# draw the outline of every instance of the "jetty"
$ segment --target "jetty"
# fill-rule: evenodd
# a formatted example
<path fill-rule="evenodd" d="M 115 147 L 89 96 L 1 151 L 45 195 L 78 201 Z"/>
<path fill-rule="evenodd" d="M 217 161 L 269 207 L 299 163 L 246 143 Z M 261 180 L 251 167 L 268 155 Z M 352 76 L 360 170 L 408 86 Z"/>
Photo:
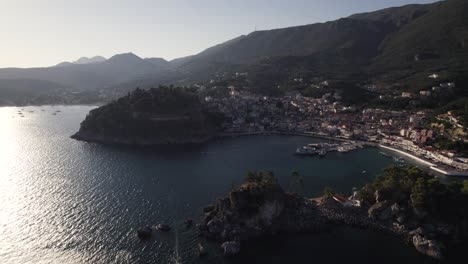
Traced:
<path fill-rule="evenodd" d="M 354 150 L 363 148 L 363 144 L 353 141 L 344 141 L 337 143 L 316 143 L 308 144 L 304 146 L 297 148 L 295 154 L 298 155 L 312 156 L 316 155 L 323 156 L 330 152 L 338 152 L 342 153 L 349 152 Z"/>

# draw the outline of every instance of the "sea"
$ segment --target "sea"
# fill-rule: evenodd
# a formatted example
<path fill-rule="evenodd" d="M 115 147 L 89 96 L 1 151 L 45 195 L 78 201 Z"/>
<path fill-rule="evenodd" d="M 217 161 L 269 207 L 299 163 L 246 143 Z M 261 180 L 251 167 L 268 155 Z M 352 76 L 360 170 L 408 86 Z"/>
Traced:
<path fill-rule="evenodd" d="M 309 143 L 321 142 L 321 139 L 295 136 L 254 136 L 218 139 L 201 145 L 157 147 L 138 149 L 103 145 L 78 141 L 70 138 L 79 128 L 80 123 L 94 106 L 32 106 L 26 107 L 1 107 L 0 113 L 0 263 L 36 264 L 49 263 L 298 263 L 398 263 L 432 263 L 432 260 L 420 254 L 394 237 L 375 232 L 344 227 L 323 233 L 286 236 L 253 241 L 243 245 L 242 252 L 237 258 L 223 258 L 219 245 L 200 239 L 194 228 L 186 229 L 183 223 L 186 219 L 199 219 L 203 207 L 212 203 L 244 180 L 248 171 L 272 171 L 284 189 L 292 188 L 288 183 L 292 172 L 297 170 L 304 179 L 303 192 L 306 197 L 319 197 L 327 186 L 342 194 L 349 194 L 377 176 L 385 167 L 395 164 L 393 158 L 381 154 L 378 148 L 366 148 L 347 153 L 330 153 L 325 158 L 296 156 L 295 149 Z M 136 230 L 141 227 L 155 225 L 161 223 L 169 224 L 173 229 L 166 233 L 155 233 L 151 240 L 142 243 L 136 236 Z M 197 243 L 203 243 L 209 250 L 208 256 L 202 259 L 197 256 Z"/>

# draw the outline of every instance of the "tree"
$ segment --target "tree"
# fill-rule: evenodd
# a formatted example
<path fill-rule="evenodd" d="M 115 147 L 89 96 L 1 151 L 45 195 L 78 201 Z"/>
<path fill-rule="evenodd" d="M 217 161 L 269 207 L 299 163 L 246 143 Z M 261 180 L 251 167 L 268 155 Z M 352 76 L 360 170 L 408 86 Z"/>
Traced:
<path fill-rule="evenodd" d="M 465 180 L 463 183 L 463 188 L 462 186 L 461 192 L 467 195 L 468 195 L 468 180 Z"/>
<path fill-rule="evenodd" d="M 275 177 L 273 172 L 271 171 L 266 171 L 264 178 L 263 176 L 263 181 L 268 184 L 272 184 L 277 183 L 277 179 Z"/>
<path fill-rule="evenodd" d="M 415 208 L 419 208 L 421 209 L 425 207 L 425 202 L 427 198 L 426 185 L 426 181 L 422 178 L 418 178 L 415 184 L 412 189 L 411 195 L 411 199 L 412 205 Z"/>
<path fill-rule="evenodd" d="M 374 184 L 366 184 L 365 186 L 358 191 L 358 197 L 362 202 L 370 205 L 374 204 L 376 200 L 375 197 L 375 189 L 373 185 Z"/>
<path fill-rule="evenodd" d="M 405 168 L 391 167 L 384 170 L 384 173 L 359 190 L 359 197 L 362 202 L 371 205 L 375 203 L 375 192 L 378 191 L 380 200 L 386 200 L 393 203 L 396 202 L 400 204 L 422 210 L 428 213 L 430 218 L 439 220 L 457 225 L 465 223 L 468 216 L 468 209 L 466 205 L 468 202 L 468 181 L 445 183 L 423 171 L 414 167 Z"/>
<path fill-rule="evenodd" d="M 256 182 L 257 180 L 257 176 L 256 172 L 248 171 L 246 175 L 246 181 L 249 182 Z"/>
<path fill-rule="evenodd" d="M 261 171 L 256 172 L 248 171 L 246 177 L 246 181 L 250 183 L 267 184 L 275 184 L 277 183 L 277 179 L 275 178 L 274 173 L 270 171 L 266 171 L 265 173 Z"/>
<path fill-rule="evenodd" d="M 289 192 L 298 194 L 299 195 L 303 196 L 304 194 L 304 180 L 302 176 L 300 175 L 298 171 L 294 170 L 291 175 L 290 177 L 289 184 Z"/>
<path fill-rule="evenodd" d="M 335 193 L 332 188 L 327 186 L 328 187 L 325 187 L 323 192 L 323 196 L 325 199 L 329 199 L 332 198 Z"/>

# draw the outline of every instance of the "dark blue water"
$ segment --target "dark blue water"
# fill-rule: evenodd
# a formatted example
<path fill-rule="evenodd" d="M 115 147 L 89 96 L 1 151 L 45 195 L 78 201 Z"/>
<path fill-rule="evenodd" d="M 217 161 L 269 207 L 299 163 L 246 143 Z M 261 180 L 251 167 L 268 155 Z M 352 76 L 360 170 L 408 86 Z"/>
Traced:
<path fill-rule="evenodd" d="M 178 147 L 143 150 L 126 149 L 79 142 L 68 138 L 79 128 L 79 124 L 91 108 L 86 106 L 52 107 L 0 108 L 1 131 L 0 136 L 0 263 L 191 263 L 195 261 L 193 247 L 199 242 L 195 233 L 179 228 L 181 221 L 189 217 L 196 218 L 203 206 L 229 191 L 232 186 L 242 182 L 247 170 L 272 170 L 286 189 L 289 176 L 293 170 L 298 170 L 305 180 L 305 194 L 310 197 L 319 196 L 326 185 L 341 192 L 350 193 L 353 187 L 359 187 L 394 161 L 379 154 L 377 149 L 368 148 L 345 154 L 330 154 L 325 159 L 293 156 L 296 147 L 318 140 L 300 137 L 260 136 L 220 140 L 196 147 Z M 326 234 L 294 236 L 279 240 L 269 239 L 246 249 L 238 259 L 226 260 L 218 256 L 219 250 L 213 245 L 211 256 L 203 261 L 211 263 L 229 262 L 238 263 L 301 263 L 333 261 L 347 261 L 360 257 L 368 261 L 412 261 L 419 264 L 427 260 L 412 249 L 401 244 L 398 240 L 375 233 L 344 228 Z M 135 228 L 164 222 L 175 226 L 170 233 L 158 235 L 148 243 L 140 243 L 135 236 Z"/>

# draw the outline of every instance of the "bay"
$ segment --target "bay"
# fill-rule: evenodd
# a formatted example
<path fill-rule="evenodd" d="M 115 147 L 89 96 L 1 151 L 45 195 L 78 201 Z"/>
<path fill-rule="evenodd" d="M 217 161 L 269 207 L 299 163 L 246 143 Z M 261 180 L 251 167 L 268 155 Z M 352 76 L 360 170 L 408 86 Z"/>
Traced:
<path fill-rule="evenodd" d="M 195 232 L 182 229 L 181 222 L 188 218 L 196 219 L 204 206 L 225 194 L 234 186 L 242 182 L 248 170 L 272 170 L 286 190 L 291 171 L 297 170 L 304 178 L 304 192 L 307 197 L 320 196 L 324 187 L 329 186 L 339 192 L 350 193 L 353 187 L 360 187 L 394 162 L 391 158 L 380 155 L 378 149 L 368 148 L 344 154 L 334 152 L 323 159 L 316 157 L 301 157 L 293 155 L 297 147 L 322 140 L 312 138 L 289 136 L 261 136 L 220 139 L 199 146 L 163 147 L 148 149 L 130 149 L 86 143 L 70 139 L 93 106 L 45 106 L 20 108 L 14 107 L 0 108 L 0 263 L 197 263 L 195 248 L 198 239 Z M 328 234 L 293 236 L 283 239 L 272 239 L 250 245 L 238 259 L 225 260 L 215 245 L 209 245 L 211 255 L 201 262 L 214 263 L 284 263 L 289 260 L 293 263 L 308 263 L 312 259 L 320 263 L 331 259 L 337 262 L 362 257 L 367 261 L 390 263 L 401 260 L 423 263 L 430 261 L 396 239 L 368 231 L 340 228 Z M 166 222 L 174 227 L 172 232 L 157 235 L 150 242 L 142 243 L 135 236 L 135 228 Z"/>

